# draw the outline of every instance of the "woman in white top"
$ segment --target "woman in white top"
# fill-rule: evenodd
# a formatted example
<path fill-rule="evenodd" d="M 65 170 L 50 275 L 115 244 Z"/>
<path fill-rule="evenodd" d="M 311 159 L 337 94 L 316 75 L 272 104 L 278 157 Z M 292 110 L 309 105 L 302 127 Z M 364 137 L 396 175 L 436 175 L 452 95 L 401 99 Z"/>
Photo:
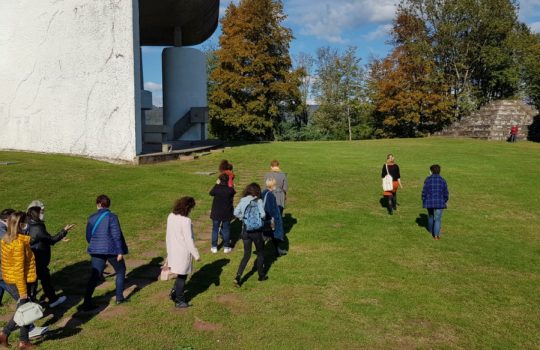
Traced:
<path fill-rule="evenodd" d="M 187 275 L 192 272 L 193 258 L 197 261 L 201 259 L 194 242 L 191 219 L 188 217 L 191 211 L 195 206 L 195 201 L 193 197 L 183 197 L 176 201 L 172 211 L 167 218 L 166 243 L 167 249 L 167 261 L 172 273 L 178 274 L 178 276 L 171 292 L 171 296 L 177 308 L 185 308 L 191 305 L 186 302 L 184 291 Z"/>

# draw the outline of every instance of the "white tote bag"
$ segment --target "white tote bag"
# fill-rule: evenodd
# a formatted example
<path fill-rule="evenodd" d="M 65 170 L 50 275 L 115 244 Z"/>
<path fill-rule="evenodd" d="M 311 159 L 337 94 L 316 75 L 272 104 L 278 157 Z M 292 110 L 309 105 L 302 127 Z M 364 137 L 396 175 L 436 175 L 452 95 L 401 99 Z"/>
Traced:
<path fill-rule="evenodd" d="M 382 180 L 382 183 L 383 191 L 393 191 L 393 179 L 388 170 L 388 167 L 385 163 L 387 174 Z"/>
<path fill-rule="evenodd" d="M 43 317 L 43 307 L 36 303 L 32 302 L 28 302 L 16 308 L 15 314 L 13 318 L 15 322 L 18 326 L 24 326 L 29 325 L 33 323 L 37 320 Z"/>

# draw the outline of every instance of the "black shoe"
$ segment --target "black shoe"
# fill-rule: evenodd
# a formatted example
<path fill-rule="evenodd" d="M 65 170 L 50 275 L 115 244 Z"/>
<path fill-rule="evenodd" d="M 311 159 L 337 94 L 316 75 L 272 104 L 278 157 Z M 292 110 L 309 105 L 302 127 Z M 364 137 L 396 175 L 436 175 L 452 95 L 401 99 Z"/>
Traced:
<path fill-rule="evenodd" d="M 237 277 L 235 277 L 233 282 L 236 287 L 241 287 L 241 279 L 238 275 Z"/>
<path fill-rule="evenodd" d="M 129 302 L 129 299 L 123 299 L 119 300 L 116 300 L 116 305 L 119 305 Z"/>
<path fill-rule="evenodd" d="M 175 305 L 176 308 L 187 308 L 191 306 L 191 305 L 185 302 L 176 302 Z"/>
<path fill-rule="evenodd" d="M 258 281 L 264 281 L 268 280 L 268 276 L 266 275 L 262 276 L 259 276 Z"/>
<path fill-rule="evenodd" d="M 173 287 L 170 292 L 169 295 L 169 297 L 171 301 L 175 301 L 176 299 L 176 289 Z"/>
<path fill-rule="evenodd" d="M 83 303 L 77 308 L 81 311 L 86 312 L 94 310 L 98 308 L 99 306 L 93 303 L 89 303 L 87 304 Z"/>

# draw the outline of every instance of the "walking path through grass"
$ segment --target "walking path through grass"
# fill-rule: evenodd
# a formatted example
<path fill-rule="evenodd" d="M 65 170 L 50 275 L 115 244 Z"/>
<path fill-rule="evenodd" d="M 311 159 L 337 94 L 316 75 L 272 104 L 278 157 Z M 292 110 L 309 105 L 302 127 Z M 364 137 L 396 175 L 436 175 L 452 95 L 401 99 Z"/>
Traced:
<path fill-rule="evenodd" d="M 540 190 L 538 184 L 540 144 L 521 142 L 515 144 L 457 139 L 431 138 L 348 142 L 270 143 L 237 147 L 190 162 L 172 162 L 146 166 L 113 165 L 80 158 L 34 154 L 0 152 L 0 161 L 14 161 L 18 164 L 0 167 L 0 206 L 24 209 L 33 198 L 45 201 L 47 227 L 51 232 L 70 222 L 79 225 L 69 234 L 70 242 L 59 242 L 53 249 L 51 269 L 55 285 L 71 297 L 66 304 L 40 322 L 50 324 L 51 332 L 40 345 L 43 349 L 247 349 L 259 346 L 266 349 L 509 348 L 538 348 L 540 343 L 540 236 Z M 216 177 L 195 174 L 202 171 L 215 171 L 222 157 L 233 162 L 239 188 L 252 181 L 261 182 L 271 159 L 278 158 L 291 183 L 285 220 L 289 231 L 290 255 L 270 261 L 269 280 L 261 283 L 252 277 L 238 290 L 231 282 L 243 253 L 240 242 L 230 255 L 209 253 L 210 222 L 208 215 L 212 198 L 207 195 Z M 94 197 L 104 192 L 112 198 L 112 210 L 118 214 L 131 251 L 127 258 L 130 302 L 124 305 L 107 304 L 115 291 L 112 275 L 96 292 L 102 312 L 83 317 L 75 313 L 86 283 L 88 268 L 84 230 L 87 216 L 94 211 Z M 154 281 L 164 254 L 165 221 L 174 199 L 184 195 L 194 196 L 198 203 L 192 216 L 202 260 L 187 287 L 194 306 L 187 310 L 175 310 L 167 295 L 173 282 Z M 444 213 L 442 240 L 435 242 L 425 228 L 425 211 L 421 208 L 420 191 L 432 163 L 439 163 L 450 190 L 449 208 Z M 381 205 L 380 172 L 387 153 L 393 153 L 401 169 L 404 188 L 398 194 L 399 210 L 391 217 Z M 12 313 L 13 303 L 0 309 L 4 320 Z"/>

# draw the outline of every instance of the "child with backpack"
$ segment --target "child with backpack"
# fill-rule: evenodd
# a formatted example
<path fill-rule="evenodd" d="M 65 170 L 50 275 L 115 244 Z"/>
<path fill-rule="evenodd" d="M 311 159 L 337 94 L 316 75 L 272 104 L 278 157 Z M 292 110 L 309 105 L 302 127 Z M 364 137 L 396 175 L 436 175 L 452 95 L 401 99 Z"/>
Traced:
<path fill-rule="evenodd" d="M 242 237 L 244 248 L 244 255 L 240 263 L 234 282 L 237 287 L 241 287 L 241 277 L 252 253 L 252 242 L 255 246 L 257 256 L 256 265 L 259 277 L 258 281 L 266 281 L 268 278 L 264 270 L 264 249 L 263 226 L 263 220 L 265 216 L 264 204 L 261 198 L 261 187 L 256 183 L 251 183 L 246 188 L 239 203 L 234 211 L 234 215 L 243 222 L 242 229 Z"/>

